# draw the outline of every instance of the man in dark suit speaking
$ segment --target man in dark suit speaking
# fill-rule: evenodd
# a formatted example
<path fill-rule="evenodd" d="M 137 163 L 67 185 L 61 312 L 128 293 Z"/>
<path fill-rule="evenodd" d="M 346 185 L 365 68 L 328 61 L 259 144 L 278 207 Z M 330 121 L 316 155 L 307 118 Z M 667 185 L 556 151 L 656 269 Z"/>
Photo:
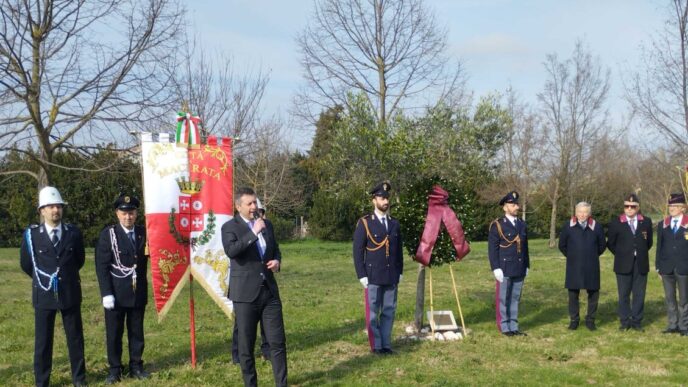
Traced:
<path fill-rule="evenodd" d="M 270 221 L 257 216 L 256 192 L 249 188 L 241 188 L 235 194 L 236 215 L 222 226 L 222 241 L 225 252 L 230 259 L 230 277 L 228 298 L 233 302 L 238 333 L 239 359 L 245 386 L 257 386 L 257 376 L 253 351 L 255 343 L 258 321 L 263 326 L 270 349 L 274 379 L 277 386 L 287 386 L 286 342 L 281 303 L 278 287 L 273 273 L 280 270 L 281 255 Z"/>

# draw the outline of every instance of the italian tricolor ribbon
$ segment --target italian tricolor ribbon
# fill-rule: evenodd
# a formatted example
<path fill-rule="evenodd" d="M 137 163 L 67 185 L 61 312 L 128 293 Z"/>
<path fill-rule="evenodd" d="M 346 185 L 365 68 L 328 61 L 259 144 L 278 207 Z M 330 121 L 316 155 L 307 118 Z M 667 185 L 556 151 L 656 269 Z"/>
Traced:
<path fill-rule="evenodd" d="M 178 112 L 176 120 L 177 124 L 176 131 L 176 141 L 178 145 L 184 146 L 200 144 L 200 129 L 202 126 L 200 118 L 197 116 L 193 116 L 188 112 Z"/>

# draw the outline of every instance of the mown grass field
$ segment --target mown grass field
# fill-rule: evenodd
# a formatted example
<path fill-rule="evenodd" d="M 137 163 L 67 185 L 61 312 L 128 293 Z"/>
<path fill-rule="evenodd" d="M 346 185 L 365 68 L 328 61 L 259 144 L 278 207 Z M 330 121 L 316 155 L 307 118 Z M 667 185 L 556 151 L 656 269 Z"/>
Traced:
<path fill-rule="evenodd" d="M 619 332 L 616 314 L 616 283 L 612 268 L 612 258 L 607 251 L 602 259 L 602 283 L 597 332 L 590 332 L 582 326 L 578 331 L 568 331 L 567 296 L 563 288 L 565 263 L 558 251 L 546 249 L 546 240 L 531 241 L 531 270 L 524 289 L 520 317 L 521 327 L 529 337 L 506 338 L 498 334 L 494 320 L 494 282 L 487 261 L 485 243 L 473 243 L 471 255 L 458 264 L 454 264 L 465 321 L 472 334 L 460 342 L 395 342 L 396 355 L 382 357 L 370 355 L 364 330 L 363 292 L 354 274 L 349 243 L 334 243 L 309 240 L 283 244 L 283 270 L 278 276 L 284 306 L 288 351 L 289 383 L 295 386 L 347 386 L 392 385 L 399 386 L 510 385 L 684 385 L 688 383 L 688 337 L 660 334 L 666 323 L 661 282 L 656 274 L 650 273 L 645 309 L 645 332 Z M 121 385 L 192 386 L 241 386 L 242 382 L 239 367 L 231 364 L 230 348 L 231 323 L 200 288 L 195 287 L 198 365 L 195 370 L 190 367 L 188 316 L 188 291 L 183 292 L 166 319 L 158 324 L 152 301 L 147 308 L 145 362 L 153 377 L 144 383 L 125 378 Z M 30 278 L 19 269 L 18 249 L 0 249 L 0 384 L 16 386 L 32 385 L 33 312 L 30 300 Z M 82 274 L 87 376 L 90 385 L 102 385 L 107 371 L 103 318 L 91 250 Z M 407 257 L 404 280 L 400 287 L 395 336 L 403 335 L 403 327 L 413 320 L 417 266 Z M 434 309 L 453 309 L 458 319 L 448 268 L 433 269 Z M 69 366 L 63 330 L 58 316 L 52 382 L 56 385 L 70 385 Z M 270 364 L 259 359 L 257 363 L 260 385 L 273 385 Z"/>

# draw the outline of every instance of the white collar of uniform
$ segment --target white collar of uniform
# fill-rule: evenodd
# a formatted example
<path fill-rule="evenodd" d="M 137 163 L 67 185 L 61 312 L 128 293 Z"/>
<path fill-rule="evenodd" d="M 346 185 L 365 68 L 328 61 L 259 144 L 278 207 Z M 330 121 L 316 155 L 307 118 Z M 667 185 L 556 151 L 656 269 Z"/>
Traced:
<path fill-rule="evenodd" d="M 386 213 L 380 212 L 376 207 L 374 210 L 375 215 L 380 221 L 382 217 L 388 218 L 388 215 Z"/>
<path fill-rule="evenodd" d="M 673 222 L 676 221 L 677 221 L 677 225 L 680 226 L 682 223 L 682 219 L 684 215 L 685 214 L 681 214 L 675 217 L 672 217 L 671 223 L 672 222 L 671 226 L 673 227 Z"/>
<path fill-rule="evenodd" d="M 135 227 L 131 228 L 133 229 L 128 229 L 123 225 L 120 222 L 120 227 L 124 230 L 125 234 L 129 235 L 127 234 L 130 232 L 135 232 Z"/>
<path fill-rule="evenodd" d="M 60 237 L 61 239 L 62 225 L 60 222 L 56 227 L 52 227 L 50 226 L 46 223 L 44 223 L 44 224 L 47 234 L 50 236 L 48 237 L 52 237 L 52 231 L 53 229 L 57 229 L 57 233 L 59 239 Z"/>
<path fill-rule="evenodd" d="M 512 216 L 508 214 L 505 214 L 505 216 L 511 223 L 515 225 L 516 223 L 517 217 Z"/>

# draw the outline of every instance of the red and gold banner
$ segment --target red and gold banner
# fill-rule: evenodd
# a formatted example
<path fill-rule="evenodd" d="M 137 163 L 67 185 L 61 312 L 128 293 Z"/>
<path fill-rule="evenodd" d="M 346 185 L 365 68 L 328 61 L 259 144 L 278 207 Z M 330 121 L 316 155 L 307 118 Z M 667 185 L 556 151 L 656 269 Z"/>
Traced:
<path fill-rule="evenodd" d="M 142 139 L 142 157 L 145 207 L 154 300 L 159 319 L 164 317 L 191 274 L 203 287 L 229 317 L 232 313 L 232 303 L 227 297 L 229 274 L 229 260 L 224 253 L 220 233 L 221 226 L 233 215 L 232 184 L 232 165 L 231 140 L 210 138 L 206 144 L 190 147 L 176 145 L 168 135 L 160 134 L 156 140 L 151 134 L 143 134 Z"/>

